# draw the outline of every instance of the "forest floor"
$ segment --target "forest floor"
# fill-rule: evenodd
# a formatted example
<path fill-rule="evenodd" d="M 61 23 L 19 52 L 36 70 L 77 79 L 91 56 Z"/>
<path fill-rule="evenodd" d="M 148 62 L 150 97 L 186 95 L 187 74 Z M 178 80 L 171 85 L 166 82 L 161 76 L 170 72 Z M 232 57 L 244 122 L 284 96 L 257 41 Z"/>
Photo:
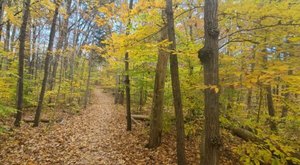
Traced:
<path fill-rule="evenodd" d="M 121 165 L 125 164 L 132 165 L 142 164 L 149 165 L 156 164 L 160 165 L 164 164 L 169 165 L 176 164 L 176 150 L 175 137 L 171 134 L 164 135 L 163 141 L 161 146 L 154 150 L 145 148 L 147 141 L 148 134 L 144 124 L 133 124 L 133 131 L 129 132 L 126 129 L 125 111 L 123 107 L 114 105 L 111 93 L 105 93 L 102 89 L 98 88 L 93 92 L 92 101 L 89 107 L 78 114 L 66 117 L 62 121 L 55 123 L 46 123 L 37 128 L 31 127 L 31 124 L 23 123 L 22 128 L 14 128 L 8 133 L 0 136 L 0 165 L 12 165 L 16 164 L 21 165 L 36 165 L 47 164 L 51 165 L 58 164 L 99 165 Z M 188 164 L 198 164 L 200 159 L 199 152 L 199 146 L 197 140 L 188 140 L 186 146 Z M 224 159 L 222 164 L 232 164 L 230 160 Z"/>

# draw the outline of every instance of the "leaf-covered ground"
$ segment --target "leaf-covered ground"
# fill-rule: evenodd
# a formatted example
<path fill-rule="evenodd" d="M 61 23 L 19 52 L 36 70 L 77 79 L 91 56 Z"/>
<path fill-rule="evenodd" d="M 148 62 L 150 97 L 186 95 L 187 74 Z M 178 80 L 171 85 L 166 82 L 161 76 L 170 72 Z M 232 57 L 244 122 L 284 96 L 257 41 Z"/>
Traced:
<path fill-rule="evenodd" d="M 135 164 L 160 164 L 168 164 L 166 165 L 176 164 L 176 157 L 175 138 L 171 135 L 164 135 L 162 146 L 154 150 L 151 150 L 144 147 L 147 143 L 147 132 L 143 124 L 134 124 L 132 132 L 126 132 L 125 110 L 121 107 L 116 107 L 113 103 L 113 99 L 111 95 L 102 91 L 102 89 L 96 89 L 93 95 L 92 104 L 86 110 L 82 110 L 81 114 L 66 118 L 58 123 L 50 124 L 43 124 L 38 128 L 33 128 L 28 124 L 23 124 L 22 128 L 12 130 L 11 133 L 1 137 L 0 148 L 0 164 L 9 165 L 18 164 L 23 165 L 47 164 L 51 165 L 58 164 L 99 165 L 121 165 L 126 164 L 130 165 Z M 199 164 L 199 145 L 192 139 L 187 142 L 187 157 L 189 164 Z"/>

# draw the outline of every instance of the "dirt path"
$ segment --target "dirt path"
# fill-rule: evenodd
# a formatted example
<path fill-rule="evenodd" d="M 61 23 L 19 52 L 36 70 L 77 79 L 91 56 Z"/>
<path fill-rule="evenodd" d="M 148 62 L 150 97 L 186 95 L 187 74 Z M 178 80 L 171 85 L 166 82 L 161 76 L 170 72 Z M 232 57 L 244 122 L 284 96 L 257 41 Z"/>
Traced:
<path fill-rule="evenodd" d="M 102 89 L 96 89 L 93 96 L 92 104 L 86 110 L 82 110 L 82 114 L 74 116 L 59 123 L 47 126 L 45 125 L 39 128 L 33 128 L 29 126 L 24 126 L 20 129 L 13 131 L 11 135 L 7 137 L 5 141 L 0 143 L 0 165 L 25 164 L 29 165 L 38 164 L 65 164 L 96 165 L 146 164 L 176 164 L 175 148 L 175 144 L 165 143 L 156 150 L 149 150 L 144 147 L 147 142 L 145 129 L 139 128 L 135 124 L 132 133 L 125 130 L 125 112 L 121 107 L 117 108 L 113 103 L 113 99 L 111 95 L 102 91 Z M 170 142 L 171 138 L 166 140 Z"/>

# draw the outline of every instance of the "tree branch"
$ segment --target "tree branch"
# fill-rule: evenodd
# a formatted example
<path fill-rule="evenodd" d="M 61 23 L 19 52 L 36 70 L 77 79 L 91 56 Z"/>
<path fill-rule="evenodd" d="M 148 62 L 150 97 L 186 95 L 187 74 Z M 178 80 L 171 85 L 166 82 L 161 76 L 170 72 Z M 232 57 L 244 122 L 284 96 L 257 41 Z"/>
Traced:
<path fill-rule="evenodd" d="M 219 40 L 226 39 L 224 38 L 232 36 L 238 33 L 244 32 L 248 32 L 258 30 L 269 28 L 280 26 L 300 26 L 300 24 L 291 24 L 293 23 L 287 24 L 283 24 L 279 22 L 279 23 L 271 25 L 261 26 L 262 27 L 257 27 L 246 29 L 241 29 L 227 35 L 219 39 Z"/>
<path fill-rule="evenodd" d="M 247 39 L 238 39 L 234 40 L 231 40 L 225 43 L 219 47 L 219 49 L 223 49 L 222 48 L 230 43 L 235 42 L 249 42 L 255 44 L 259 44 L 259 42 Z"/>

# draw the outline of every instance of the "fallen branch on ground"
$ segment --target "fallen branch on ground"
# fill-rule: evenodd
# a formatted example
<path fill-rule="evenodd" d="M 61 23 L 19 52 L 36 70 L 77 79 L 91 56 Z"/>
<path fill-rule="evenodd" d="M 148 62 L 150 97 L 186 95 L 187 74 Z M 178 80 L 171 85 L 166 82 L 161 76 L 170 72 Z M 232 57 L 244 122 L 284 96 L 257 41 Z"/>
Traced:
<path fill-rule="evenodd" d="M 150 117 L 146 115 L 143 115 L 133 114 L 130 116 L 136 120 L 138 120 L 149 121 L 150 119 Z"/>
<path fill-rule="evenodd" d="M 59 123 L 63 121 L 63 118 L 59 118 L 61 119 L 52 120 L 46 119 L 41 119 L 40 122 L 47 123 L 54 122 Z M 35 120 L 27 119 L 23 119 L 24 122 L 29 123 L 33 123 L 34 121 Z"/>

